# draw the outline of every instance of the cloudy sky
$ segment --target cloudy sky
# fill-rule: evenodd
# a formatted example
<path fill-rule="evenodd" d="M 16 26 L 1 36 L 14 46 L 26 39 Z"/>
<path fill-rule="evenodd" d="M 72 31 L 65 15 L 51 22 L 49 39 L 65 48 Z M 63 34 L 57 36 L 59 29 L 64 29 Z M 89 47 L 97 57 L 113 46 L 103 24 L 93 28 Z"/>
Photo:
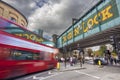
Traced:
<path fill-rule="evenodd" d="M 24 15 L 25 15 L 29 22 L 28 29 L 33 30 L 42 29 L 46 32 L 52 34 L 57 34 L 59 35 L 65 31 L 68 27 L 72 25 L 72 18 L 80 18 L 80 16 L 84 14 L 87 10 L 97 3 L 100 0 L 1 0 L 6 2 L 17 9 Z"/>

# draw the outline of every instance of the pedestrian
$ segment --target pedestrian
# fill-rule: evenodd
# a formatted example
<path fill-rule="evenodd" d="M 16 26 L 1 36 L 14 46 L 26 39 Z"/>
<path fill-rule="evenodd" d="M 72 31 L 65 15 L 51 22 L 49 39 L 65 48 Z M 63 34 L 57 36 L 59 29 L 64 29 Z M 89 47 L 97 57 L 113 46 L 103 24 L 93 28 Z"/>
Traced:
<path fill-rule="evenodd" d="M 70 57 L 69 61 L 70 59 L 70 65 L 73 66 L 73 57 Z"/>
<path fill-rule="evenodd" d="M 117 63 L 119 63 L 120 65 L 120 50 L 118 53 L 118 59 Z"/>
<path fill-rule="evenodd" d="M 107 54 L 105 54 L 105 62 L 106 60 L 108 65 L 109 62 L 109 55 Z"/>
<path fill-rule="evenodd" d="M 113 62 L 114 58 L 112 54 L 110 57 L 110 64 L 113 65 Z"/>
<path fill-rule="evenodd" d="M 114 63 L 117 64 L 117 56 L 114 56 Z"/>
<path fill-rule="evenodd" d="M 110 61 L 110 65 L 113 61 L 113 60 L 111 56 L 111 52 L 109 50 L 105 50 L 105 58 L 107 61 L 108 64 Z"/>
<path fill-rule="evenodd" d="M 61 62 L 64 62 L 65 60 L 62 56 L 61 58 Z"/>

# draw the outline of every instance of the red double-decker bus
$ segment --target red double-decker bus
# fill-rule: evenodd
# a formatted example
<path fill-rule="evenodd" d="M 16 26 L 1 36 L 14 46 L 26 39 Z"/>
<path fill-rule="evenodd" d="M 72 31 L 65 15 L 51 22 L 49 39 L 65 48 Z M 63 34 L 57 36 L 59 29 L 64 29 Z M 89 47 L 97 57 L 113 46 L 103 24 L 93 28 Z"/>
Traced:
<path fill-rule="evenodd" d="M 47 70 L 48 69 L 55 68 L 56 66 L 57 60 L 56 62 L 55 55 L 58 52 L 55 52 L 59 49 L 53 47 L 47 46 L 43 44 L 38 43 L 30 40 L 28 40 L 24 38 L 22 38 L 18 36 L 16 36 L 12 34 L 10 34 L 11 31 L 6 30 L 10 27 L 8 27 L 5 25 L 9 23 L 9 25 L 14 25 L 19 26 L 15 24 L 2 18 L 0 18 L 0 79 L 7 79 L 23 75 L 39 71 Z M 3 20 L 3 24 L 2 22 Z"/>

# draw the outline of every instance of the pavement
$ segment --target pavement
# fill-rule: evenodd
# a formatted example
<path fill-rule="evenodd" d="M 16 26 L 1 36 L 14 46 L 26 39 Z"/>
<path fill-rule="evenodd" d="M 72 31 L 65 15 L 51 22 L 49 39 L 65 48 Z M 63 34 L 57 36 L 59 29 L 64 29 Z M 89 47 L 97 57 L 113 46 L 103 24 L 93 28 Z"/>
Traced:
<path fill-rule="evenodd" d="M 82 69 L 86 69 L 85 65 L 82 65 L 82 68 L 79 63 L 76 64 L 72 66 L 69 65 L 69 63 L 65 66 L 63 63 L 59 64 L 63 66 L 60 67 L 60 70 L 57 70 L 62 72 L 65 71 L 78 70 Z"/>
<path fill-rule="evenodd" d="M 61 72 L 68 71 L 77 70 L 86 69 L 88 67 L 86 66 L 90 64 L 82 64 L 82 68 L 80 65 L 80 63 L 74 64 L 76 65 L 70 66 L 69 62 L 68 64 L 67 62 L 65 66 L 65 63 L 60 63 L 60 69 L 55 69 L 51 71 L 56 72 Z"/>
<path fill-rule="evenodd" d="M 81 68 L 80 63 L 74 64 L 76 65 L 70 66 L 69 62 L 68 64 L 67 62 L 65 66 L 65 63 L 60 63 L 60 69 L 59 70 L 55 69 L 54 71 L 61 71 L 59 72 L 64 71 L 77 70 L 89 68 L 95 68 L 95 66 L 98 68 L 108 67 L 115 68 L 120 68 L 120 64 L 116 64 L 110 65 L 112 64 L 104 65 L 100 65 L 102 66 L 96 65 L 92 65 L 94 64 L 90 61 L 91 62 L 84 62 L 86 63 L 81 65 L 83 66 Z"/>

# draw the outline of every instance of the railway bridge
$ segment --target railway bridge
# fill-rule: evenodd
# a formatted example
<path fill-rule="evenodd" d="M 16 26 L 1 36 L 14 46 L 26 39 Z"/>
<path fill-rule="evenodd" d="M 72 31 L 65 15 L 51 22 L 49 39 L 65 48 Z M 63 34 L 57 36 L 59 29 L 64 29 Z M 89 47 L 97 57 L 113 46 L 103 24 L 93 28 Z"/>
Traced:
<path fill-rule="evenodd" d="M 113 44 L 113 41 L 115 40 L 117 45 L 118 43 L 119 45 L 120 35 L 120 1 L 118 0 L 102 0 L 99 2 L 87 12 L 81 17 L 73 24 L 58 37 L 57 42 L 57 46 L 60 50 L 61 49 L 65 47 L 66 47 L 68 51 L 71 47 L 71 49 L 76 49 L 78 44 L 80 48 L 84 48 L 88 47 L 93 46 L 104 44 L 111 43 L 109 44 Z M 114 39 L 112 42 L 111 39 L 112 38 Z"/>

